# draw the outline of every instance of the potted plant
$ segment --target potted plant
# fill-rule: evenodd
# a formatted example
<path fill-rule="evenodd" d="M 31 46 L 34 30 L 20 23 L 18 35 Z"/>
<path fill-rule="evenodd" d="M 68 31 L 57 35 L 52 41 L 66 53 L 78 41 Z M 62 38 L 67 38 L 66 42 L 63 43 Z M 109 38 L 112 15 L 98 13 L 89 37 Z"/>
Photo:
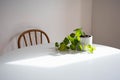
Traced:
<path fill-rule="evenodd" d="M 63 41 L 59 43 L 57 42 L 55 42 L 55 48 L 56 46 L 57 50 L 62 51 L 74 50 L 75 51 L 86 51 L 90 53 L 94 53 L 93 52 L 95 49 L 94 45 L 93 47 L 91 41 L 88 40 L 91 40 L 92 36 L 84 34 L 86 33 L 82 31 L 82 28 L 78 28 L 76 29 L 75 29 L 73 33 L 72 33 L 66 37 L 65 37 Z"/>

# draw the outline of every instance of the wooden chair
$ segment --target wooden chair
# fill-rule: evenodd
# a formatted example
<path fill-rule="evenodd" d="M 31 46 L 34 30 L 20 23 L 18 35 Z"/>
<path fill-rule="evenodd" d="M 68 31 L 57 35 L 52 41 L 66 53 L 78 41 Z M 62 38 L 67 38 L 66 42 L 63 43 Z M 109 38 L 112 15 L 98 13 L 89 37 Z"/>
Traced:
<path fill-rule="evenodd" d="M 34 42 L 37 46 L 37 44 L 42 44 L 43 42 L 43 34 L 47 40 L 48 43 L 50 43 L 49 37 L 48 36 L 44 31 L 37 29 L 29 29 L 31 30 L 27 30 L 20 34 L 20 36 L 18 38 L 18 48 L 21 48 L 21 38 L 23 38 L 23 43 L 24 41 L 26 48 L 28 46 L 28 42 L 29 40 L 29 45 L 33 45 L 33 42 Z M 33 35 L 33 36 L 31 36 L 31 32 Z M 38 36 L 39 38 L 39 43 L 38 40 Z M 34 41 L 33 41 L 33 37 L 34 37 Z M 38 35 L 39 32 L 39 37 Z M 27 39 L 26 37 L 27 34 Z"/>

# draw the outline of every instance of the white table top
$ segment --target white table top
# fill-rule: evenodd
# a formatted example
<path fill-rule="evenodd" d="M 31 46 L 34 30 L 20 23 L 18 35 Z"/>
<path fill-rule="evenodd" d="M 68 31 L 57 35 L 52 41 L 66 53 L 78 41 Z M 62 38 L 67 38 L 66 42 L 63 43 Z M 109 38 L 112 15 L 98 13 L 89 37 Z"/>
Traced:
<path fill-rule="evenodd" d="M 60 54 L 60 52 L 56 51 L 53 44 L 43 44 L 45 45 L 40 45 L 34 46 L 18 49 L 14 51 L 3 54 L 5 55 L 0 56 L 0 80 L 120 80 L 120 49 L 118 49 L 106 46 L 100 45 L 93 45 L 97 47 L 96 48 L 95 52 L 93 54 L 89 54 L 86 52 L 80 53 L 76 52 L 76 54 L 73 54 L 73 52 L 69 52 L 69 54 L 65 54 L 65 53 Z"/>

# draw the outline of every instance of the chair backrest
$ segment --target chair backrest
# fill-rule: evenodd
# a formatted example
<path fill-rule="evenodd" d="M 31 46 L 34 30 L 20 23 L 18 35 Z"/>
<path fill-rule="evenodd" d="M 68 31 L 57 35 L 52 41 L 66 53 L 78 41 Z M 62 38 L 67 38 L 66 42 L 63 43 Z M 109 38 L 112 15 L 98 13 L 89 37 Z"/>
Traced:
<path fill-rule="evenodd" d="M 30 30 L 27 30 L 20 34 L 20 36 L 18 37 L 18 48 L 21 48 L 21 38 L 23 38 L 23 41 L 24 41 L 26 47 L 28 46 L 28 40 L 30 44 L 29 45 L 33 45 L 33 42 L 35 42 L 35 43 L 37 45 L 37 44 L 42 44 L 43 43 L 43 34 L 47 40 L 48 43 L 50 43 L 50 40 L 47 34 L 43 31 L 38 29 L 30 29 Z M 33 40 L 33 38 L 35 39 Z M 33 33 L 33 36 L 32 36 Z M 38 34 L 38 33 L 40 33 Z M 38 41 L 39 40 L 39 42 Z M 27 35 L 27 36 L 26 35 Z M 38 36 L 39 35 L 39 36 Z M 39 38 L 39 39 L 38 39 Z"/>

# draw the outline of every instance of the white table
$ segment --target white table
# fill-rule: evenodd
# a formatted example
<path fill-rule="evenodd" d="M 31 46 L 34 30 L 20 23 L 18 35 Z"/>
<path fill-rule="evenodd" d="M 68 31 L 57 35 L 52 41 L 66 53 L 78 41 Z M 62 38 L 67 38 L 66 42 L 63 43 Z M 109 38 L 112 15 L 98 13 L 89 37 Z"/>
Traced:
<path fill-rule="evenodd" d="M 87 52 L 72 54 L 74 53 L 69 52 L 69 54 L 63 54 L 65 53 L 60 54 L 59 52 L 55 51 L 54 46 L 53 44 L 45 44 L 43 45 L 33 46 L 21 49 L 16 50 L 11 52 L 5 53 L 4 55 L 0 56 L 0 80 L 120 80 L 120 50 L 115 48 L 110 47 L 101 45 L 95 45 L 96 47 L 96 51 L 93 53 L 95 54 L 91 54 L 85 53 Z"/>

